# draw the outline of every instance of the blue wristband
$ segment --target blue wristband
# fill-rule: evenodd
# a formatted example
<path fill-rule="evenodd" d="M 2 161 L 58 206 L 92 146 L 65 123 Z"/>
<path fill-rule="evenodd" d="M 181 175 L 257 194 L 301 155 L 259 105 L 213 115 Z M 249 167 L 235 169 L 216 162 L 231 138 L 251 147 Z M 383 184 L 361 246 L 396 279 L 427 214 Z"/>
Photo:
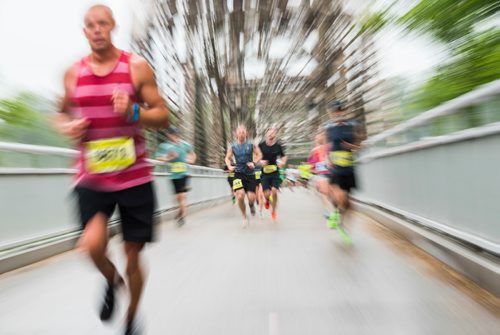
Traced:
<path fill-rule="evenodd" d="M 140 115 L 140 108 L 139 104 L 135 103 L 132 106 L 132 113 L 133 111 L 131 118 L 129 118 L 129 122 L 135 123 L 139 121 Z"/>

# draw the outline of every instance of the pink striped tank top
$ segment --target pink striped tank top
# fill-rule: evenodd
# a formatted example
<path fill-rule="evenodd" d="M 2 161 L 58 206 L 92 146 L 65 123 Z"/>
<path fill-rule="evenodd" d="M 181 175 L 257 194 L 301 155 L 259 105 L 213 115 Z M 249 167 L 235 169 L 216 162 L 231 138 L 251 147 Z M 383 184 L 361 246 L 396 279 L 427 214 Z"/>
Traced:
<path fill-rule="evenodd" d="M 86 136 L 81 142 L 79 146 L 80 153 L 77 165 L 78 170 L 76 183 L 80 186 L 92 188 L 101 191 L 109 192 L 122 190 L 143 184 L 152 181 L 151 165 L 146 161 L 146 143 L 141 127 L 136 124 L 130 123 L 122 116 L 114 111 L 113 104 L 111 99 L 115 89 L 127 92 L 133 102 L 139 102 L 130 74 L 130 54 L 122 51 L 118 62 L 112 72 L 104 76 L 95 75 L 88 64 L 88 57 L 81 59 L 76 87 L 73 96 L 74 106 L 72 110 L 73 116 L 77 118 L 87 118 L 90 122 Z M 135 153 L 135 162 L 119 171 L 104 172 L 96 173 L 90 171 L 86 163 L 87 157 L 86 150 L 88 142 L 115 138 L 133 138 Z"/>

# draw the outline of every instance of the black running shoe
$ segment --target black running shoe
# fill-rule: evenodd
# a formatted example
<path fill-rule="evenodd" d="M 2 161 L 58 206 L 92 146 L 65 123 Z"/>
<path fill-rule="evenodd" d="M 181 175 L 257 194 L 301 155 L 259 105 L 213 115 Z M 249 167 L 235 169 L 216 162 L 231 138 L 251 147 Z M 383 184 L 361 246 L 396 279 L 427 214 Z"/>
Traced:
<path fill-rule="evenodd" d="M 115 285 L 108 282 L 101 309 L 100 316 L 101 321 L 109 321 L 112 316 L 114 310 L 115 300 Z"/>
<path fill-rule="evenodd" d="M 254 215 L 255 217 L 256 212 L 255 207 L 253 204 L 251 207 L 250 205 L 250 211 L 253 217 Z"/>
<path fill-rule="evenodd" d="M 142 334 L 141 330 L 137 322 L 133 320 L 131 321 L 127 321 L 124 335 L 138 335 Z"/>

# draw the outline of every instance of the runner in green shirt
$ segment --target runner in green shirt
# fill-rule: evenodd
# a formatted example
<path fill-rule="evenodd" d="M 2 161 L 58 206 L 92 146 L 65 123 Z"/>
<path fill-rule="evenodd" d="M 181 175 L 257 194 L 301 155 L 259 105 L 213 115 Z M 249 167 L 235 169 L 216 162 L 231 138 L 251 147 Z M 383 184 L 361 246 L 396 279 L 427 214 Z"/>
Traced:
<path fill-rule="evenodd" d="M 166 134 L 168 141 L 160 144 L 156 154 L 156 159 L 163 161 L 168 163 L 169 172 L 171 173 L 171 178 L 175 191 L 176 197 L 179 207 L 179 212 L 176 218 L 178 226 L 182 226 L 185 222 L 185 218 L 187 210 L 186 200 L 187 196 L 189 175 L 189 168 L 188 164 L 195 164 L 196 156 L 191 145 L 185 141 L 180 139 L 180 134 L 177 128 L 172 126 L 167 129 Z"/>

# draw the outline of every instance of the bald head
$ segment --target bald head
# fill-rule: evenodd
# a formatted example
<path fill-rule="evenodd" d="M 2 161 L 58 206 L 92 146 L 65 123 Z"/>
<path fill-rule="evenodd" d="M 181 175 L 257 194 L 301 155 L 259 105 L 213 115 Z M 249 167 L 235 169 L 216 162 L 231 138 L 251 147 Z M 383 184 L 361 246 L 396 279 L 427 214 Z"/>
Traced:
<path fill-rule="evenodd" d="M 87 39 L 93 52 L 101 53 L 109 50 L 113 47 L 111 39 L 111 34 L 115 27 L 115 21 L 111 9 L 104 5 L 94 5 L 88 9 L 85 15 L 84 22 L 84 32 Z"/>
<path fill-rule="evenodd" d="M 246 130 L 247 129 L 245 125 L 241 124 L 238 125 L 236 130 L 238 131 L 239 130 Z"/>
<path fill-rule="evenodd" d="M 239 142 L 242 142 L 246 140 L 247 136 L 247 130 L 245 126 L 243 125 L 239 125 L 236 130 L 236 136 Z"/>
<path fill-rule="evenodd" d="M 115 21 L 113 13 L 110 7 L 101 4 L 97 4 L 90 7 L 87 11 L 84 18 L 84 23 L 86 24 L 89 17 L 90 16 L 97 13 L 98 14 L 105 15 L 108 19 L 112 21 L 113 25 L 115 24 Z"/>

